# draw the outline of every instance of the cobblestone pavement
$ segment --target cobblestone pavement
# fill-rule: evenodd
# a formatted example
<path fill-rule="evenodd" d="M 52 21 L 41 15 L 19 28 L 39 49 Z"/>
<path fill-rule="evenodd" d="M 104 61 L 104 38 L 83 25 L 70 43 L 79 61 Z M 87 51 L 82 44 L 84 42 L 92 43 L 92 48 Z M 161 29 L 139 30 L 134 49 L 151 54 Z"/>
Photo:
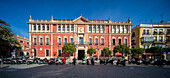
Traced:
<path fill-rule="evenodd" d="M 90 65 L 54 65 L 40 65 L 42 66 L 37 66 L 24 69 L 12 68 L 8 68 L 0 69 L 0 78 L 169 78 L 170 76 L 170 68 L 168 67 L 159 67 L 155 66 L 137 65 L 128 65 L 124 67 L 120 66 L 110 65 L 94 65 L 96 66 Z"/>

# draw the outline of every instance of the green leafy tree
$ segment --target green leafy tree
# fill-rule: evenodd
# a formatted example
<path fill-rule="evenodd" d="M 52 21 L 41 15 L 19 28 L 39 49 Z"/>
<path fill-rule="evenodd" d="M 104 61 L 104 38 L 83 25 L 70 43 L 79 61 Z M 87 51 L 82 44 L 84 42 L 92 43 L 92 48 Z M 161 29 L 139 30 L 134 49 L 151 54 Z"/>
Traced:
<path fill-rule="evenodd" d="M 14 35 L 14 34 L 11 29 L 10 26 L 11 28 L 10 24 L 9 24 L 4 21 L 0 19 L 0 34 L 1 32 L 0 37 L 0 49 L 1 47 L 0 51 L 0 55 L 7 56 L 6 53 L 7 52 L 11 52 L 14 48 L 16 50 L 20 50 L 21 48 L 21 46 Z M 6 47 L 7 50 L 5 51 L 6 52 L 2 51 L 2 47 Z"/>
<path fill-rule="evenodd" d="M 154 60 L 156 55 L 160 55 L 161 56 L 164 50 L 162 48 L 158 47 L 152 47 L 146 50 L 147 53 L 153 53 L 154 58 Z"/>
<path fill-rule="evenodd" d="M 86 51 L 88 52 L 86 53 L 91 55 L 96 53 L 96 50 L 91 47 L 92 48 L 90 48 Z"/>
<path fill-rule="evenodd" d="M 123 54 L 128 53 L 130 53 L 130 49 L 127 45 L 123 44 L 125 45 L 120 44 L 120 45 L 115 46 L 113 52 L 118 52 L 122 53 L 122 58 L 123 56 Z"/>
<path fill-rule="evenodd" d="M 135 49 L 131 49 L 131 52 L 133 55 L 138 54 L 138 58 L 139 56 L 139 55 L 144 53 L 145 51 L 145 49 L 141 48 L 133 48 Z"/>
<path fill-rule="evenodd" d="M 64 46 L 63 44 L 62 51 L 64 53 L 68 52 L 70 54 L 76 52 L 76 49 L 74 45 L 70 43 L 66 43 Z"/>
<path fill-rule="evenodd" d="M 108 55 L 109 55 L 109 57 L 112 52 L 109 48 L 105 47 L 107 48 L 103 48 L 102 53 L 105 55 L 103 56 Z"/>

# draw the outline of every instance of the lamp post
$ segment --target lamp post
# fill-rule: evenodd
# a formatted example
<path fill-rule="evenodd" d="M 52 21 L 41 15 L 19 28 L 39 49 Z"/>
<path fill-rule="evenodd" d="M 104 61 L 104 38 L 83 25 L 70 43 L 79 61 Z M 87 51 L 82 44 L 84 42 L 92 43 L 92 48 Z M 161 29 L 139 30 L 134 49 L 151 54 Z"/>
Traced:
<path fill-rule="evenodd" d="M 58 43 L 58 52 L 57 55 L 60 55 L 58 53 L 59 53 L 59 49 L 60 45 Z M 57 56 L 57 57 L 58 57 L 59 56 Z"/>

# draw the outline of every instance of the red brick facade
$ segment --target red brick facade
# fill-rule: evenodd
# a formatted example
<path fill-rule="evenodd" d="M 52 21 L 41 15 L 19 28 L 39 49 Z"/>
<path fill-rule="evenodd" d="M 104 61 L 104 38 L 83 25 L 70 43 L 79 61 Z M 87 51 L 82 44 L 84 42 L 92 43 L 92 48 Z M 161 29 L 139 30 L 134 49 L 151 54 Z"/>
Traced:
<path fill-rule="evenodd" d="M 119 44 L 119 38 L 122 44 L 126 43 L 123 41 L 127 41 L 126 42 L 129 47 L 131 43 L 131 25 L 133 25 L 129 19 L 127 22 L 117 22 L 109 20 L 88 20 L 81 16 L 73 20 L 67 19 L 53 19 L 53 16 L 50 21 L 42 20 L 33 20 L 30 15 L 30 17 L 29 22 L 27 22 L 29 25 L 29 36 L 30 46 L 29 44 L 30 50 L 30 56 L 33 57 L 33 56 L 38 57 L 44 57 L 49 58 L 56 57 L 60 56 L 59 51 L 60 49 L 62 53 L 62 45 L 63 47 L 64 43 L 72 42 L 76 47 L 76 51 L 73 55 L 77 58 L 81 57 L 80 56 L 79 52 L 81 51 L 79 50 L 83 51 L 84 58 L 89 56 L 87 53 L 87 49 L 91 47 L 96 48 L 94 49 L 98 48 L 96 54 L 93 54 L 93 56 L 98 57 L 101 55 L 101 50 L 105 47 L 107 47 L 111 49 L 109 50 L 113 50 L 114 46 Z M 92 40 L 92 45 L 90 45 L 90 37 Z M 114 45 L 113 44 L 113 39 L 115 39 L 115 45 Z M 95 44 L 95 39 L 96 41 L 98 40 L 99 41 Z M 61 38 L 61 46 L 59 43 Z M 104 42 L 102 41 L 104 38 Z M 60 55 L 62 56 L 64 54 L 62 54 Z M 34 44 L 35 42 L 36 44 L 36 45 Z M 97 45 L 96 45 L 97 43 L 99 44 Z"/>

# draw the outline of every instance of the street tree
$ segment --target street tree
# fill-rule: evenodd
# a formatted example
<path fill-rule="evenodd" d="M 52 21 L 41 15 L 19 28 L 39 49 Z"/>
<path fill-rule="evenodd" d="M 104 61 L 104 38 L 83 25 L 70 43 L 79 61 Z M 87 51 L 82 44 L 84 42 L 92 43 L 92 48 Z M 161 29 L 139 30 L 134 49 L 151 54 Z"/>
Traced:
<path fill-rule="evenodd" d="M 145 49 L 141 48 L 133 48 L 135 49 L 131 49 L 131 53 L 134 55 L 138 54 L 138 59 L 139 57 L 139 55 L 144 53 L 145 51 Z"/>
<path fill-rule="evenodd" d="M 125 54 L 130 53 L 130 49 L 127 45 L 123 44 L 125 45 L 120 44 L 120 45 L 115 46 L 113 52 L 116 52 L 114 53 L 118 52 L 122 53 L 122 58 L 125 53 L 127 53 Z"/>
<path fill-rule="evenodd" d="M 70 43 L 65 43 L 67 44 L 63 45 L 62 50 L 63 53 L 69 53 L 70 54 L 76 52 L 76 49 L 74 45 Z"/>
<path fill-rule="evenodd" d="M 161 56 L 164 50 L 162 48 L 158 47 L 152 47 L 146 50 L 147 53 L 153 53 L 154 58 L 154 60 L 156 55 L 160 55 Z"/>
<path fill-rule="evenodd" d="M 91 49 L 90 47 L 87 51 L 87 54 L 91 55 L 96 53 L 96 50 L 91 47 Z"/>
<path fill-rule="evenodd" d="M 104 49 L 103 47 L 102 53 L 105 55 L 103 56 L 109 55 L 110 56 L 112 52 L 109 48 L 105 47 Z"/>

